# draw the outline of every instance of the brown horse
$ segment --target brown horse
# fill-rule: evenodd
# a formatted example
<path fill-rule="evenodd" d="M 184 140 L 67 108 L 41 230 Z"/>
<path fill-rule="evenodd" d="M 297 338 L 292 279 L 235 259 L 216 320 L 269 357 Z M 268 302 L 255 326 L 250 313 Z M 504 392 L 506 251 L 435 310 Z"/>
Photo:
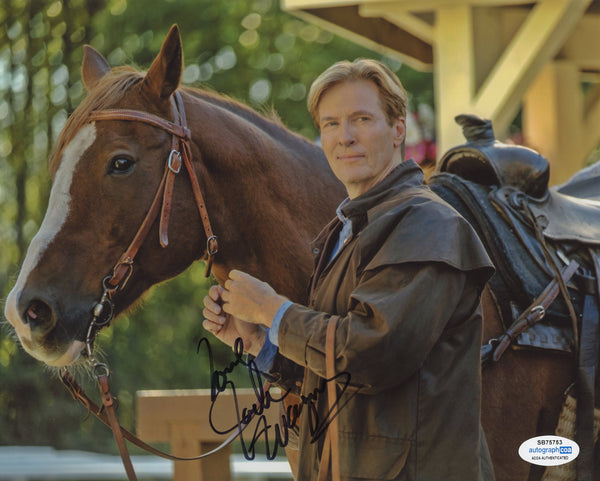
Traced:
<path fill-rule="evenodd" d="M 207 233 L 195 206 L 193 180 L 183 166 L 175 178 L 166 248 L 160 245 L 158 222 L 153 223 L 132 264 L 128 264 L 128 282 L 114 290 L 103 282 L 138 231 L 160 185 L 167 160 L 171 155 L 176 119 L 173 97 L 179 91 L 191 135 L 191 159 L 212 228 L 218 239 L 218 252 L 214 257 L 213 273 L 221 283 L 231 268 L 241 269 L 269 282 L 277 291 L 302 303 L 312 265 L 309 242 L 334 214 L 334 210 L 345 195 L 343 187 L 333 176 L 320 148 L 236 102 L 199 90 L 179 87 L 182 68 L 182 50 L 178 29 L 172 28 L 160 52 L 145 75 L 128 68 L 111 69 L 100 54 L 87 47 L 81 70 L 88 94 L 70 118 L 59 139 L 51 161 L 53 183 L 46 216 L 29 249 L 20 274 L 6 304 L 6 315 L 28 353 L 47 364 L 57 366 L 72 364 L 85 355 L 85 342 L 93 311 L 104 291 L 110 290 L 115 316 L 127 308 L 152 285 L 179 274 L 196 260 L 206 256 Z M 518 444 L 538 433 L 552 433 L 564 391 L 571 379 L 570 364 L 552 355 L 508 352 L 500 363 L 484 371 L 483 421 L 498 480 L 526 480 L 531 466 L 517 458 Z M 165 128 L 141 120 L 90 117 L 92 112 L 116 110 L 143 112 L 172 122 Z M 501 326 L 490 291 L 484 293 L 486 339 L 500 334 Z"/>
<path fill-rule="evenodd" d="M 6 303 L 6 316 L 15 328 L 26 351 L 49 365 L 64 365 L 77 361 L 92 309 L 102 293 L 102 282 L 135 234 L 151 204 L 172 147 L 170 134 L 144 122 L 118 121 L 87 121 L 91 112 L 109 109 L 130 109 L 147 112 L 161 118 L 172 118 L 171 95 L 178 87 L 182 69 L 182 54 L 178 31 L 173 28 L 146 76 L 127 68 L 111 71 L 101 55 L 87 47 L 81 73 L 89 94 L 66 124 L 50 163 L 53 181 L 47 214 L 30 247 L 19 277 Z M 267 280 L 288 297 L 302 302 L 312 265 L 309 242 L 330 218 L 344 195 L 343 187 L 332 174 L 320 148 L 236 102 L 199 90 L 179 89 L 192 133 L 191 154 L 210 220 L 218 239 L 219 252 L 212 271 L 221 282 L 232 267 L 241 267 Z M 177 275 L 205 254 L 206 237 L 194 202 L 188 174 L 183 167 L 175 180 L 170 219 L 168 247 L 160 247 L 157 225 L 153 227 L 137 256 L 128 284 L 113 297 L 116 316 L 152 285 Z M 103 214 L 92 219 L 93 212 Z"/>

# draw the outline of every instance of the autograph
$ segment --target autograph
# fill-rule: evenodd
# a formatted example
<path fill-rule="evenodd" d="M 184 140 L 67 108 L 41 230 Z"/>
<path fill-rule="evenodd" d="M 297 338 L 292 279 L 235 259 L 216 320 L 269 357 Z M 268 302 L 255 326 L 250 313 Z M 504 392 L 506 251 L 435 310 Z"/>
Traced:
<path fill-rule="evenodd" d="M 212 351 L 208 338 L 203 338 L 199 341 L 197 351 L 203 348 L 207 350 L 211 375 L 211 407 L 209 413 L 209 424 L 216 434 L 228 434 L 238 429 L 244 457 L 248 460 L 256 459 L 256 444 L 262 437 L 265 441 L 267 459 L 271 460 L 275 458 L 279 448 L 285 448 L 289 442 L 290 430 L 296 428 L 300 416 L 304 411 L 308 418 L 308 425 L 312 443 L 316 442 L 326 431 L 330 423 L 338 414 L 340 410 L 356 393 L 351 393 L 342 404 L 340 400 L 348 389 L 350 382 L 350 374 L 345 372 L 340 373 L 330 379 L 323 379 L 317 389 L 307 395 L 300 396 L 300 403 L 288 404 L 280 418 L 282 422 L 272 425 L 268 423 L 265 412 L 275 404 L 282 403 L 290 392 L 285 392 L 280 396 L 273 396 L 253 360 L 245 360 L 242 338 L 237 339 L 234 346 L 234 359 L 224 370 L 215 370 Z M 225 429 L 217 427 L 214 422 L 213 414 L 219 400 L 219 395 L 228 392 L 233 396 L 235 408 L 235 423 Z M 256 399 L 249 407 L 239 407 L 235 384 L 229 377 L 238 367 L 246 370 Z M 338 389 L 338 396 L 332 408 L 327 410 L 324 416 L 318 412 L 318 398 L 326 391 L 328 382 L 336 382 Z M 244 438 L 244 430 L 256 418 L 256 422 L 251 439 Z M 274 438 L 272 447 L 270 443 L 271 434 Z"/>

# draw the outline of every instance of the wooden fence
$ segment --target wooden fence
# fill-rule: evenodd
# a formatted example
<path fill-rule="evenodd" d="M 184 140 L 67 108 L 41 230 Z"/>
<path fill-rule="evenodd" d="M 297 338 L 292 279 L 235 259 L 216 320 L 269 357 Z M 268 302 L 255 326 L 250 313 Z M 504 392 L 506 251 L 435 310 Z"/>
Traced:
<path fill-rule="evenodd" d="M 218 403 L 212 406 L 210 390 L 168 390 L 137 391 L 137 410 L 136 431 L 143 440 L 152 443 L 169 443 L 173 454 L 177 456 L 192 457 L 208 452 L 221 444 L 229 436 L 217 434 L 213 427 L 223 431 L 236 423 L 236 410 L 234 398 L 230 393 L 219 393 Z M 193 461 L 178 461 L 174 463 L 174 481 L 227 481 L 231 479 L 230 457 L 233 451 L 230 445 L 215 454 L 201 460 Z M 249 408 L 258 402 L 255 393 L 249 389 L 238 389 L 236 395 L 238 406 Z M 280 424 L 278 406 L 274 405 L 264 411 L 268 425 Z M 292 479 L 291 470 L 286 473 L 279 473 L 282 477 Z M 251 424 L 247 430 L 255 430 Z M 277 466 L 280 471 L 281 462 Z M 282 459 L 284 454 L 281 448 Z"/>

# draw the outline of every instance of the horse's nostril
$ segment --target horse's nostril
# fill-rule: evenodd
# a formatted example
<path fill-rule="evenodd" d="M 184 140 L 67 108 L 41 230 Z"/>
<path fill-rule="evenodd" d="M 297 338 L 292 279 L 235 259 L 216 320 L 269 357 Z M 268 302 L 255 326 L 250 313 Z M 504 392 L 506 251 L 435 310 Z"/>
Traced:
<path fill-rule="evenodd" d="M 41 328 L 48 327 L 52 321 L 52 309 L 45 302 L 38 300 L 32 300 L 26 310 L 24 316 L 25 322 L 33 328 Z"/>

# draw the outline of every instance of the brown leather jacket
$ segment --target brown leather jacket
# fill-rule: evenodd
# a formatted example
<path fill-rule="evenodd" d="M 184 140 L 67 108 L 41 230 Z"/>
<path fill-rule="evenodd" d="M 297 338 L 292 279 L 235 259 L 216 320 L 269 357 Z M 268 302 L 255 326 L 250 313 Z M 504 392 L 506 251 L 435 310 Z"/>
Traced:
<path fill-rule="evenodd" d="M 279 328 L 279 351 L 271 373 L 281 380 L 290 381 L 294 374 L 293 364 L 304 366 L 302 414 L 300 427 L 298 480 L 316 479 L 327 421 L 325 358 L 326 327 L 331 318 L 336 316 L 335 350 L 339 412 L 340 467 L 342 479 L 437 480 L 472 481 L 489 478 L 489 456 L 480 426 L 480 354 L 481 334 L 480 293 L 493 271 L 492 264 L 478 238 L 468 223 L 424 185 L 422 171 L 413 161 L 406 161 L 368 192 L 353 200 L 342 209 L 352 221 L 353 235 L 331 263 L 327 263 L 341 226 L 337 217 L 326 227 L 314 243 L 316 266 L 312 281 L 309 307 L 293 304 L 284 315 Z"/>

